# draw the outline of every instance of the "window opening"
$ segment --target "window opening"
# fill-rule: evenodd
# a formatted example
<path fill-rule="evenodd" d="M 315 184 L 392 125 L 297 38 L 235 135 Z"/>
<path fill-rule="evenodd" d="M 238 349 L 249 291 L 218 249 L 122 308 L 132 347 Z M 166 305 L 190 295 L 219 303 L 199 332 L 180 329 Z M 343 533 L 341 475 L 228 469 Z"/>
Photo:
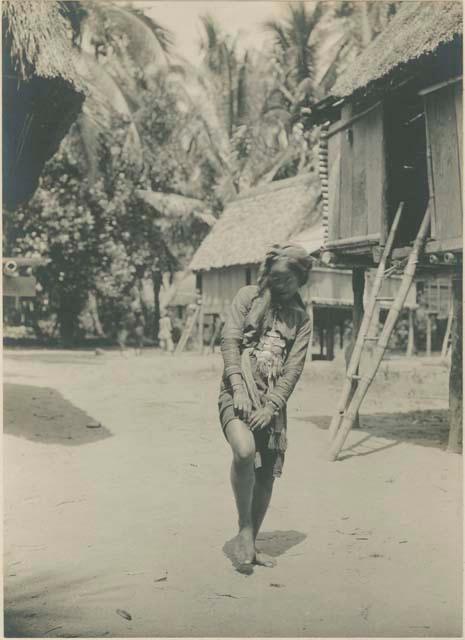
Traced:
<path fill-rule="evenodd" d="M 414 241 L 422 221 L 429 199 L 427 145 L 425 113 L 422 99 L 412 91 L 409 95 L 393 95 L 386 105 L 385 111 L 386 115 L 385 125 L 388 191 L 387 195 L 388 203 L 388 221 L 391 225 L 398 206 L 401 201 L 405 203 L 396 238 L 395 247 L 405 246 Z"/>

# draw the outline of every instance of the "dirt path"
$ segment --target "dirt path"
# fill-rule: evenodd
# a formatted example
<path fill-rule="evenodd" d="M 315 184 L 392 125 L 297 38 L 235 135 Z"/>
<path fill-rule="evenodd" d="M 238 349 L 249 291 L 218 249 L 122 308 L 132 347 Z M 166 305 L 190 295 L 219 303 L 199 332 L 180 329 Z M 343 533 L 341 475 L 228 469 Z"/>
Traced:
<path fill-rule="evenodd" d="M 341 384 L 342 362 L 317 362 L 308 367 L 290 405 L 290 444 L 283 477 L 278 483 L 264 530 L 262 547 L 279 560 L 276 569 L 259 568 L 250 578 L 234 572 L 221 547 L 234 534 L 235 516 L 228 478 L 229 452 L 218 428 L 215 398 L 221 369 L 219 357 L 186 355 L 175 359 L 152 351 L 125 359 L 112 352 L 100 357 L 85 353 L 5 352 L 5 630 L 7 636 L 295 636 L 461 636 L 461 456 L 446 453 L 447 370 L 429 361 L 396 361 L 384 366 L 363 408 L 363 428 L 351 434 L 341 463 L 326 463 L 327 427 Z"/>

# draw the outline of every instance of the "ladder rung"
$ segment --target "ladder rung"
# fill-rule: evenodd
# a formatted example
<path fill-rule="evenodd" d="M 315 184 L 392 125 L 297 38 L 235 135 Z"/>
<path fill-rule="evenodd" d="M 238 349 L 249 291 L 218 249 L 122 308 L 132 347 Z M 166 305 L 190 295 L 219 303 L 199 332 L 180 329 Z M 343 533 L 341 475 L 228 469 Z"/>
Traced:
<path fill-rule="evenodd" d="M 357 374 L 354 374 L 349 377 L 353 380 L 361 380 L 361 376 Z"/>
<path fill-rule="evenodd" d="M 370 337 L 368 336 L 363 339 L 366 341 L 378 341 L 379 337 L 379 336 Z"/>
<path fill-rule="evenodd" d="M 376 299 L 378 301 L 394 301 L 395 299 L 394 297 L 390 296 L 377 296 Z"/>

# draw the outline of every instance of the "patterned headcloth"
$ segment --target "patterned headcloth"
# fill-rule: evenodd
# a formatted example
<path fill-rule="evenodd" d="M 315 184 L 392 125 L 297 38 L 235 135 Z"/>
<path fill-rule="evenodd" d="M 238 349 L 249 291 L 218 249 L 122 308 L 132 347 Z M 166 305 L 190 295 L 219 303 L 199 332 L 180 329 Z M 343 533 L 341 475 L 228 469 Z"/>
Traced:
<path fill-rule="evenodd" d="M 288 265 L 297 275 L 302 286 L 307 280 L 309 272 L 313 265 L 313 258 L 309 255 L 305 249 L 297 245 L 290 244 L 284 245 L 279 245 L 275 244 L 266 255 L 263 267 L 265 272 L 269 272 L 272 265 L 278 261 L 285 261 Z"/>

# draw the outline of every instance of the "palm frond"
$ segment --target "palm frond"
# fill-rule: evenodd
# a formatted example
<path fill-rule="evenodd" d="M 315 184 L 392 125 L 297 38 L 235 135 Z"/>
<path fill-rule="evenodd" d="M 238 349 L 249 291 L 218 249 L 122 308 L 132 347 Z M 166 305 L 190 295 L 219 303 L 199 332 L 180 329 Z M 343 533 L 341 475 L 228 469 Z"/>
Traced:
<path fill-rule="evenodd" d="M 168 65 L 170 53 L 172 49 L 169 44 L 173 38 L 172 33 L 137 10 L 115 4 L 97 3 L 92 13 L 96 23 L 105 21 L 105 30 L 106 36 L 111 38 L 111 42 L 118 51 L 120 40 L 118 36 L 123 37 L 125 44 L 124 52 L 128 55 L 135 65 L 144 70 L 154 69 L 154 65 L 158 67 Z"/>
<path fill-rule="evenodd" d="M 141 10 L 132 6 L 128 6 L 123 8 L 129 12 L 138 17 L 140 21 L 146 25 L 150 29 L 165 52 L 171 55 L 175 42 L 175 37 L 173 32 L 169 29 L 165 27 Z"/>
<path fill-rule="evenodd" d="M 184 218 L 193 217 L 201 221 L 211 227 L 215 223 L 216 219 L 213 215 L 209 206 L 202 200 L 191 198 L 177 194 L 152 191 L 151 190 L 136 190 L 136 195 L 147 204 L 164 216 L 171 217 Z"/>
<path fill-rule="evenodd" d="M 246 52 L 243 62 L 240 66 L 238 74 L 237 89 L 237 121 L 239 125 L 245 120 L 248 109 L 248 75 L 249 59 L 248 52 Z"/>
<path fill-rule="evenodd" d="M 269 32 L 274 38 L 275 44 L 284 51 L 288 50 L 290 46 L 289 38 L 285 26 L 276 20 L 270 20 L 263 23 L 264 30 Z"/>

